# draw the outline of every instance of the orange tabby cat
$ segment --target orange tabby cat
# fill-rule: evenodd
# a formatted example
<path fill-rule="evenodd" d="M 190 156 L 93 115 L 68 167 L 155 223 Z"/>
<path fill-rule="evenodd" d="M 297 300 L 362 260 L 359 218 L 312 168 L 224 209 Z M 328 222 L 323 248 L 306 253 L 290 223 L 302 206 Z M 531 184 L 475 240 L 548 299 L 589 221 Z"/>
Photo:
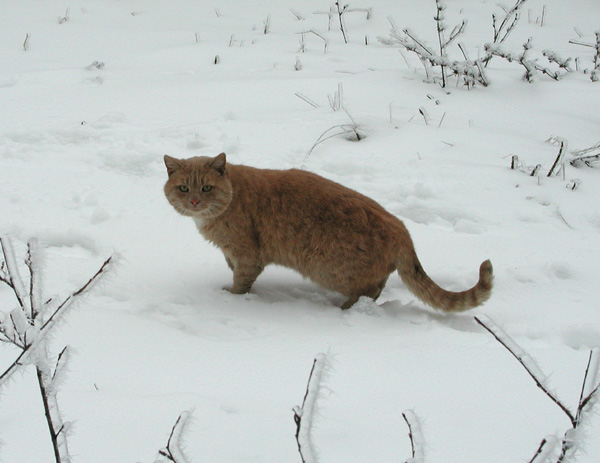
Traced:
<path fill-rule="evenodd" d="M 341 309 L 348 309 L 362 296 L 378 298 L 391 272 L 397 270 L 405 284 L 419 299 L 433 307 L 445 311 L 462 311 L 478 306 L 491 296 L 493 274 L 491 262 L 487 260 L 480 265 L 478 283 L 471 289 L 461 292 L 447 292 L 430 279 L 420 264 L 410 236 L 403 223 L 368 197 L 310 172 L 299 170 L 267 170 L 226 163 L 226 155 L 222 153 L 214 158 L 198 157 L 187 159 L 164 158 L 169 177 L 164 188 L 167 199 L 180 214 L 193 218 L 201 234 L 220 248 L 233 272 L 233 285 L 230 291 L 237 294 L 247 293 L 266 265 L 273 263 L 294 269 L 323 287 L 339 292 L 348 297 Z"/>

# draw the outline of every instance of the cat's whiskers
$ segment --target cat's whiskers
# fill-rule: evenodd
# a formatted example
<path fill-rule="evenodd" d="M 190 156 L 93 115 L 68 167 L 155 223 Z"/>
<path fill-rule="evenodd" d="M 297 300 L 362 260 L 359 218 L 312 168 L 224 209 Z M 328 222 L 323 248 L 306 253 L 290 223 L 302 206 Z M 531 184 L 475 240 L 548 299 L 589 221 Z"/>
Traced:
<path fill-rule="evenodd" d="M 203 211 L 205 216 L 209 219 L 213 219 L 221 215 L 221 211 L 219 207 L 214 204 L 211 204 Z"/>

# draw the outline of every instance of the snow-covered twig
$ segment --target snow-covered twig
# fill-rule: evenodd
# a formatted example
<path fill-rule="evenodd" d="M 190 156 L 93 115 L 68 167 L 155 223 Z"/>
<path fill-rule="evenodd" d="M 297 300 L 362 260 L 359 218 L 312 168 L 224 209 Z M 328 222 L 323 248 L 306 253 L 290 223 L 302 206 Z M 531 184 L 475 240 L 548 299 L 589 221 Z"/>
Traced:
<path fill-rule="evenodd" d="M 573 426 L 565 432 L 562 440 L 561 451 L 557 463 L 562 463 L 565 459 L 570 451 L 575 448 L 577 443 L 575 439 L 576 432 L 581 423 L 585 413 L 588 411 L 596 395 L 600 389 L 600 382 L 594 387 L 597 375 L 600 373 L 600 357 L 598 348 L 590 351 L 582 386 L 576 414 L 572 422 Z"/>
<path fill-rule="evenodd" d="M 574 39 L 572 39 L 568 41 L 571 44 L 583 46 L 591 48 L 593 48 L 596 46 L 593 44 L 589 43 Z"/>
<path fill-rule="evenodd" d="M 597 150 L 600 150 L 600 141 L 592 146 L 580 150 L 572 151 L 571 154 L 575 156 L 579 156 L 584 155 Z"/>
<path fill-rule="evenodd" d="M 358 130 L 358 126 L 354 124 L 339 124 L 331 127 L 321 134 L 317 140 L 310 149 L 304 159 L 307 159 L 318 145 L 331 138 L 347 134 L 352 134 L 356 141 L 360 141 L 362 138 Z M 340 129 L 333 133 L 328 133 L 336 129 Z"/>
<path fill-rule="evenodd" d="M 312 14 L 323 14 L 328 16 L 328 31 L 332 31 L 332 24 L 336 15 L 340 25 L 340 29 L 345 43 L 348 44 L 348 38 L 344 18 L 347 13 L 358 12 L 366 13 L 366 19 L 370 21 L 372 14 L 372 8 L 349 8 L 348 4 L 342 6 L 339 1 L 335 1 L 334 5 L 330 6 L 329 11 L 316 11 Z"/>
<path fill-rule="evenodd" d="M 58 19 L 58 23 L 61 24 L 65 23 L 65 22 L 69 21 L 70 17 L 70 8 L 69 6 L 66 10 L 65 15 L 63 16 L 59 16 Z"/>
<path fill-rule="evenodd" d="M 583 416 L 589 409 L 600 389 L 600 383 L 594 385 L 597 377 L 600 372 L 600 351 L 596 349 L 591 351 L 589 357 L 584 377 L 579 401 L 576 413 L 572 413 L 553 392 L 549 390 L 545 376 L 532 358 L 505 333 L 502 329 L 486 316 L 479 315 L 475 317 L 476 322 L 493 335 L 519 362 L 525 369 L 537 385 L 565 414 L 570 420 L 572 427 L 565 432 L 561 441 L 561 450 L 560 455 L 556 463 L 562 463 L 570 452 L 575 446 L 574 436 L 582 421 Z M 529 462 L 542 463 L 547 457 L 556 443 L 546 437 L 541 443 L 536 453 Z"/>
<path fill-rule="evenodd" d="M 600 378 L 597 377 L 600 375 L 600 349 L 596 348 L 591 350 L 582 386 L 576 420 L 579 421 L 584 410 L 600 389 Z M 597 380 L 598 384 L 594 387 Z"/>
<path fill-rule="evenodd" d="M 517 155 L 512 155 L 511 158 L 511 170 L 514 170 L 518 168 L 520 163 Z"/>
<path fill-rule="evenodd" d="M 514 29 L 520 18 L 520 10 L 527 0 L 517 0 L 511 9 L 504 9 L 506 14 L 498 26 L 498 17 L 494 13 L 492 17 L 494 33 L 493 36 L 493 43 L 503 43 Z"/>
<path fill-rule="evenodd" d="M 348 40 L 345 28 L 344 20 L 343 16 L 346 11 L 348 7 L 348 5 L 341 6 L 339 1 L 336 1 L 335 4 L 337 11 L 340 27 L 344 41 L 347 45 L 348 41 Z"/>
<path fill-rule="evenodd" d="M 406 463 L 424 463 L 424 451 L 425 445 L 420 421 L 416 414 L 411 410 L 405 410 L 402 414 L 409 430 L 409 437 L 411 444 L 412 455 L 410 459 L 406 460 Z"/>
<path fill-rule="evenodd" d="M 30 274 L 28 291 L 22 280 L 11 240 L 7 237 L 1 237 L 0 240 L 4 261 L 0 268 L 0 280 L 13 289 L 19 306 L 11 312 L 8 318 L 4 317 L 0 318 L 0 339 L 13 344 L 21 349 L 20 355 L 0 376 L 0 387 L 6 382 L 18 368 L 31 363 L 35 365 L 38 382 L 51 439 L 56 463 L 69 463 L 70 459 L 67 442 L 67 432 L 70 424 L 63 421 L 58 406 L 57 396 L 58 386 L 64 375 L 68 358 L 68 351 L 65 347 L 58 357 L 53 369 L 50 364 L 44 341 L 51 329 L 70 306 L 90 288 L 108 268 L 112 258 L 107 259 L 98 271 L 81 287 L 72 293 L 57 307 L 51 299 L 44 303 L 42 294 L 41 267 L 41 251 L 39 243 L 36 239 L 29 240 L 27 255 L 25 262 Z"/>
<path fill-rule="evenodd" d="M 549 390 L 546 377 L 532 357 L 525 351 L 503 330 L 488 317 L 484 315 L 479 315 L 474 317 L 476 322 L 493 335 L 496 340 L 501 344 L 517 359 L 534 381 L 537 386 L 568 416 L 571 422 L 574 422 L 575 417 L 571 411 Z"/>
<path fill-rule="evenodd" d="M 446 45 L 444 37 L 445 25 L 444 20 L 445 18 L 444 11 L 446 8 L 445 2 L 442 0 L 436 0 L 436 14 L 435 18 L 439 45 L 440 55 L 442 57 L 446 57 Z M 442 88 L 446 88 L 446 82 L 445 65 L 442 63 L 440 66 L 441 72 L 442 84 Z"/>
<path fill-rule="evenodd" d="M 263 26 L 263 31 L 264 35 L 268 34 L 270 32 L 271 26 L 271 15 L 268 15 L 266 19 L 263 22 L 264 28 Z"/>
<path fill-rule="evenodd" d="M 428 113 L 426 109 L 424 107 L 420 107 L 419 110 L 419 112 L 422 116 L 426 125 L 429 125 L 430 118 Z"/>
<path fill-rule="evenodd" d="M 439 47 L 440 57 L 445 58 L 441 61 L 440 65 L 442 84 L 442 88 L 446 88 L 446 73 L 445 68 L 450 63 L 445 63 L 448 56 L 447 47 L 463 33 L 468 22 L 464 19 L 461 24 L 454 27 L 447 40 L 445 37 L 445 32 L 447 27 L 445 21 L 445 11 L 447 7 L 445 1 L 446 0 L 435 0 L 436 6 L 436 15 L 433 17 L 436 23 L 436 27 Z"/>
<path fill-rule="evenodd" d="M 297 19 L 298 20 L 305 20 L 305 17 L 301 13 L 296 10 L 292 8 L 290 8 L 290 10 L 292 13 Z"/>
<path fill-rule="evenodd" d="M 305 38 L 306 34 L 313 34 L 323 40 L 324 46 L 324 54 L 327 54 L 329 41 L 328 40 L 324 35 L 313 29 L 299 33 L 301 34 L 301 47 L 298 52 L 304 52 L 306 51 L 305 42 Z"/>
<path fill-rule="evenodd" d="M 572 166 L 577 166 L 581 161 L 589 167 L 592 167 L 592 164 L 600 161 L 600 141 L 594 145 L 590 147 L 584 149 L 573 151 L 570 154 L 574 157 L 569 161 Z M 598 153 L 592 154 L 594 151 L 598 151 Z"/>
<path fill-rule="evenodd" d="M 595 32 L 596 41 L 594 46 L 595 50 L 594 61 L 594 68 L 591 73 L 591 77 L 590 77 L 593 82 L 596 82 L 600 80 L 600 30 Z"/>
<path fill-rule="evenodd" d="M 2 236 L 0 239 L 0 243 L 4 257 L 4 262 L 6 269 L 0 276 L 0 280 L 5 282 L 14 292 L 19 305 L 24 311 L 29 312 L 27 305 L 27 294 L 17 263 L 11 239 L 7 236 Z"/>
<path fill-rule="evenodd" d="M 417 55 L 423 65 L 428 81 L 438 83 L 443 87 L 447 86 L 448 76 L 453 75 L 462 80 L 467 87 L 471 88 L 478 84 L 486 86 L 490 83 L 484 73 L 484 68 L 482 60 L 472 60 L 468 58 L 464 45 L 458 44 L 465 60 L 453 60 L 449 58 L 447 48 L 466 28 L 466 20 L 454 28 L 447 40 L 444 34 L 446 28 L 443 13 L 446 5 L 439 0 L 436 2 L 438 9 L 435 17 L 440 51 L 438 54 L 422 40 L 410 28 L 404 28 L 401 34 L 392 19 L 388 19 L 393 26 L 389 38 L 378 37 L 379 42 L 388 45 L 398 44 Z M 439 68 L 439 72 L 433 72 Z"/>
<path fill-rule="evenodd" d="M 523 66 L 525 69 L 524 79 L 528 82 L 533 82 L 535 75 L 540 72 L 548 76 L 554 80 L 558 80 L 561 78 L 561 74 L 538 64 L 536 59 L 531 59 L 529 56 L 529 52 L 532 48 L 533 37 L 530 37 L 523 45 L 523 51 L 519 54 L 515 54 L 504 50 L 500 45 L 493 43 L 489 43 L 485 44 L 484 48 L 488 56 L 497 56 L 505 59 L 509 62 L 516 62 Z"/>
<path fill-rule="evenodd" d="M 559 152 L 556 159 L 551 168 L 548 172 L 547 177 L 550 177 L 554 175 L 558 175 L 562 169 L 564 174 L 564 158 L 567 151 L 567 142 L 565 139 L 558 137 L 553 137 L 547 141 L 560 144 Z"/>
<path fill-rule="evenodd" d="M 313 101 L 313 100 L 306 96 L 298 92 L 296 92 L 295 95 L 296 96 L 304 101 L 310 105 L 314 108 L 319 108 L 319 105 Z"/>
<path fill-rule="evenodd" d="M 561 57 L 555 52 L 551 50 L 547 49 L 542 51 L 542 54 L 547 58 L 550 63 L 554 63 L 567 72 L 571 72 L 570 62 L 573 61 L 571 57 L 565 59 Z"/>
<path fill-rule="evenodd" d="M 557 436 L 550 435 L 543 439 L 541 443 L 533 457 L 529 461 L 529 463 L 543 463 L 547 461 L 551 456 L 552 452 L 556 446 L 558 442 Z"/>
<path fill-rule="evenodd" d="M 29 49 L 29 43 L 31 36 L 31 34 L 30 33 L 26 33 L 26 35 L 25 39 L 23 43 L 23 47 L 24 51 L 28 51 Z"/>
<path fill-rule="evenodd" d="M 329 95 L 328 94 L 328 98 L 330 105 L 330 106 L 334 111 L 338 111 L 339 109 L 343 108 L 343 87 L 342 83 L 338 83 L 338 88 L 336 92 L 335 91 L 333 96 Z"/>
<path fill-rule="evenodd" d="M 191 414 L 187 411 L 183 411 L 179 416 L 171 431 L 166 447 L 160 450 L 159 454 L 164 457 L 169 461 L 175 463 L 189 463 L 187 458 L 181 447 L 182 445 L 182 435 L 189 420 Z"/>
<path fill-rule="evenodd" d="M 313 421 L 313 417 L 316 411 L 316 402 L 320 393 L 321 383 L 327 363 L 327 358 L 325 354 L 318 354 L 314 359 L 302 405 L 293 408 L 294 418 L 296 426 L 296 432 L 295 436 L 302 463 L 317 463 L 318 459 L 311 435 Z"/>
<path fill-rule="evenodd" d="M 39 242 L 37 239 L 30 239 L 28 243 L 28 248 L 27 257 L 25 262 L 29 270 L 30 277 L 29 294 L 30 298 L 31 320 L 35 321 L 37 317 L 43 309 L 42 296 L 42 284 L 41 280 L 42 272 L 40 267 L 41 265 L 41 254 L 42 254 Z"/>
<path fill-rule="evenodd" d="M 57 395 L 56 378 L 60 378 L 60 374 L 64 367 L 64 363 L 60 365 L 62 354 L 58 360 L 54 375 L 51 374 L 46 359 L 42 359 L 36 366 L 37 377 L 45 413 L 46 420 L 50 434 L 52 444 L 56 463 L 70 463 L 70 456 L 68 448 L 67 435 L 71 423 L 63 422 L 58 405 Z"/>

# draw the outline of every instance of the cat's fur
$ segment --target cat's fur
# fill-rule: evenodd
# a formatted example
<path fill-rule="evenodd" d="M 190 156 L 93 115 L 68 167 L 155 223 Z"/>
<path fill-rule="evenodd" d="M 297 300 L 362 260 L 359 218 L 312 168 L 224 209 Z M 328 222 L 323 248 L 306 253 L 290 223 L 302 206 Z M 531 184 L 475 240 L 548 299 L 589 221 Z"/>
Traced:
<path fill-rule="evenodd" d="M 430 279 L 420 264 L 409 233 L 403 223 L 370 198 L 315 174 L 301 170 L 268 170 L 226 163 L 226 155 L 222 153 L 214 158 L 198 157 L 187 159 L 164 158 L 169 177 L 164 188 L 167 199 L 179 213 L 194 219 L 201 234 L 221 249 L 234 275 L 231 293 L 247 293 L 266 265 L 273 263 L 294 269 L 323 287 L 342 293 L 348 298 L 341 308 L 349 308 L 362 296 L 378 298 L 391 272 L 397 270 L 405 284 L 419 299 L 433 307 L 445 311 L 462 311 L 478 306 L 491 296 L 493 274 L 491 262 L 487 260 L 480 265 L 478 283 L 471 289 L 460 292 L 445 291 Z"/>

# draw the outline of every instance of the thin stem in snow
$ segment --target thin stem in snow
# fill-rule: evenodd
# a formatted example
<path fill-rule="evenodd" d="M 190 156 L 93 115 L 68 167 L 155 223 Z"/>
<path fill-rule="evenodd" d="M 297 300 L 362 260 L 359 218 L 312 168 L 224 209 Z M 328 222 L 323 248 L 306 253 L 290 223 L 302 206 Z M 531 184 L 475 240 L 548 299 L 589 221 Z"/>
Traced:
<path fill-rule="evenodd" d="M 600 388 L 600 380 L 595 387 L 593 385 L 597 377 L 600 373 L 600 352 L 597 348 L 590 351 L 590 353 L 582 386 L 576 418 L 576 422 L 579 423 L 583 412 L 586 407 Z"/>
<path fill-rule="evenodd" d="M 8 236 L 2 236 L 0 239 L 0 245 L 2 249 L 4 257 L 4 261 L 6 266 L 6 273 L 3 272 L 2 280 L 10 287 L 13 289 L 19 305 L 24 312 L 28 313 L 27 298 L 27 294 L 17 263 L 12 242 Z"/>
<path fill-rule="evenodd" d="M 510 10 L 506 10 L 506 15 L 500 24 L 496 29 L 496 19 L 494 15 L 494 43 L 503 43 L 510 34 L 518 21 L 520 12 L 519 11 L 523 6 L 527 0 L 517 0 L 515 4 Z"/>
<path fill-rule="evenodd" d="M 39 367 L 36 367 L 37 378 L 45 412 L 45 416 L 50 434 L 56 463 L 70 463 L 70 458 L 66 436 L 66 427 L 62 420 L 58 407 L 56 396 L 56 392 L 52 386 L 52 381 L 44 370 Z"/>
<path fill-rule="evenodd" d="M 444 17 L 443 13 L 446 7 L 444 2 L 441 0 L 436 0 L 436 7 L 437 13 L 435 17 L 438 38 L 440 54 L 442 58 L 446 58 L 446 53 L 444 35 L 445 26 L 444 21 Z M 442 88 L 446 88 L 446 78 L 445 65 L 442 63 L 440 66 L 441 70 L 442 84 Z"/>
<path fill-rule="evenodd" d="M 173 427 L 169 436 L 166 448 L 159 451 L 159 454 L 163 456 L 173 463 L 187 463 L 188 461 L 181 447 L 182 443 L 182 435 L 189 420 L 190 413 L 186 411 L 181 413 Z"/>
<path fill-rule="evenodd" d="M 563 159 L 567 151 L 567 141 L 562 138 L 555 137 L 551 139 L 552 141 L 560 144 L 559 152 L 555 161 L 548 173 L 546 177 L 550 177 L 554 175 L 558 175 L 558 174 L 564 167 Z"/>
<path fill-rule="evenodd" d="M 586 408 L 593 399 L 600 389 L 600 384 L 594 385 L 600 366 L 600 361 L 597 350 L 592 350 L 588 360 L 576 413 L 574 414 L 562 403 L 554 393 L 550 392 L 543 374 L 533 359 L 514 342 L 507 334 L 490 319 L 484 316 L 478 316 L 474 319 L 490 333 L 514 356 L 530 375 L 537 385 L 567 416 L 571 422 L 572 427 L 565 432 L 561 442 L 561 451 L 557 463 L 563 463 L 568 454 L 575 446 L 575 441 L 573 437 L 580 424 Z M 546 457 L 542 458 L 541 454 L 549 455 L 550 450 L 545 448 L 549 439 L 545 439 L 530 462 L 542 463 Z"/>
<path fill-rule="evenodd" d="M 39 242 L 36 238 L 28 240 L 28 249 L 26 262 L 30 275 L 30 286 L 29 290 L 31 314 L 30 316 L 32 321 L 35 321 L 42 309 L 42 296 L 41 292 L 42 288 L 41 276 L 41 272 L 39 268 L 41 259 L 41 252 Z"/>
<path fill-rule="evenodd" d="M 111 255 L 103 264 L 93 277 L 92 277 L 80 288 L 67 297 L 52 313 L 41 327 L 35 329 L 36 334 L 34 339 L 24 346 L 20 346 L 22 351 L 16 359 L 0 376 L 0 386 L 6 382 L 16 371 L 19 367 L 28 364 L 30 357 L 50 330 L 56 320 L 58 320 L 63 313 L 99 279 L 107 270 L 113 259 Z M 16 277 L 12 273 L 9 280 L 13 281 Z M 7 241 L 3 239 L 3 247 Z M 45 308 L 50 307 L 46 303 Z"/>
<path fill-rule="evenodd" d="M 600 30 L 595 32 L 596 41 L 594 46 L 595 50 L 594 61 L 594 68 L 590 74 L 590 79 L 594 82 L 600 81 Z"/>
<path fill-rule="evenodd" d="M 424 441 L 420 421 L 416 415 L 412 410 L 405 410 L 402 414 L 409 430 L 409 437 L 411 444 L 411 450 L 412 454 L 411 458 L 406 463 L 424 463 Z"/>
<path fill-rule="evenodd" d="M 537 386 L 565 413 L 573 425 L 575 424 L 575 417 L 571 411 L 550 391 L 546 383 L 546 377 L 539 368 L 536 362 L 532 359 L 530 355 L 514 342 L 510 336 L 490 319 L 483 315 L 475 316 L 475 321 L 490 333 L 502 345 L 512 354 L 525 369 L 534 381 Z"/>
<path fill-rule="evenodd" d="M 305 46 L 304 42 L 305 38 L 305 35 L 310 33 L 313 34 L 323 40 L 324 46 L 324 54 L 327 54 L 328 46 L 328 40 L 324 35 L 313 29 L 310 30 L 301 32 L 302 37 L 301 42 L 301 48 L 299 51 L 305 52 Z"/>
<path fill-rule="evenodd" d="M 347 45 L 348 41 L 345 29 L 343 16 L 346 11 L 348 7 L 348 5 L 342 6 L 344 7 L 341 6 L 339 1 L 336 1 L 335 6 L 336 4 L 340 27 L 344 41 Z"/>
<path fill-rule="evenodd" d="M 556 437 L 551 435 L 543 439 L 535 453 L 533 457 L 529 461 L 529 463 L 544 463 L 549 458 L 551 453 L 557 445 L 558 441 Z"/>
<path fill-rule="evenodd" d="M 317 463 L 317 458 L 311 435 L 313 420 L 313 416 L 316 410 L 316 402 L 319 395 L 321 383 L 324 373 L 327 358 L 325 354 L 319 354 L 314 359 L 302 405 L 293 408 L 294 418 L 296 425 L 296 431 L 295 436 L 299 453 L 303 463 Z"/>

